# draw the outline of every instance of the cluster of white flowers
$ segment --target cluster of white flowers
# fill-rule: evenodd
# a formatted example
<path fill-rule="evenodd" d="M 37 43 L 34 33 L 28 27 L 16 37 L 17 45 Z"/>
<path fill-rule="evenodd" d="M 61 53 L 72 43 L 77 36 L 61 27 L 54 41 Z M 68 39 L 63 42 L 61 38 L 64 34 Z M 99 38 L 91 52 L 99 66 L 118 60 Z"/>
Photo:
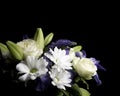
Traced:
<path fill-rule="evenodd" d="M 19 79 L 20 81 L 24 81 L 35 80 L 39 78 L 42 80 L 42 76 L 43 77 L 47 74 L 48 74 L 50 83 L 51 84 L 59 89 L 67 90 L 66 89 L 66 87 L 73 87 L 74 84 L 77 84 L 77 82 L 75 82 L 75 77 L 83 78 L 81 79 L 84 80 L 90 80 L 94 78 L 96 78 L 95 80 L 99 83 L 101 83 L 97 73 L 98 67 L 100 67 L 103 69 L 104 69 L 95 58 L 87 58 L 83 51 L 81 51 L 81 46 L 76 45 L 76 43 L 69 40 L 59 40 L 56 42 L 51 43 L 51 41 L 53 37 L 54 34 L 52 33 L 49 34 L 44 38 L 43 32 L 42 32 L 41 28 L 38 28 L 33 39 L 27 38 L 22 41 L 15 43 L 11 41 L 7 41 L 6 43 L 7 45 L 0 43 L 0 48 L 2 55 L 5 59 L 12 58 L 13 61 L 13 58 L 19 61 L 16 65 L 16 68 L 18 72 L 19 75 L 20 73 Z M 88 92 L 86 91 L 88 95 L 86 95 L 84 96 L 89 96 Z M 73 75 L 72 77 L 73 73 L 75 73 L 74 76 Z M 83 96 L 85 95 L 81 95 L 79 96 Z M 59 96 L 64 96 L 62 95 L 61 95 Z"/>

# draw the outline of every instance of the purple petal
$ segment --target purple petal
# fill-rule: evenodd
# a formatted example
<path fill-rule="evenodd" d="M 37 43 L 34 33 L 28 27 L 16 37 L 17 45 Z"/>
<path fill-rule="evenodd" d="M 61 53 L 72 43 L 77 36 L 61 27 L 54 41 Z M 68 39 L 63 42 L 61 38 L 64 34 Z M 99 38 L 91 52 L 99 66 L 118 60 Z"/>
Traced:
<path fill-rule="evenodd" d="M 73 80 L 77 74 L 75 71 L 71 70 L 67 70 L 69 73 L 70 71 L 71 77 L 70 77 L 72 81 L 71 83 L 75 83 L 73 81 L 75 80 Z"/>
<path fill-rule="evenodd" d="M 81 58 L 86 57 L 86 52 L 84 51 L 80 51 L 82 52 L 77 52 L 75 53 L 76 57 L 80 57 Z"/>
<path fill-rule="evenodd" d="M 51 82 L 51 80 L 49 74 L 45 74 L 47 75 L 44 75 L 39 78 L 37 78 L 38 83 L 36 89 L 36 90 L 41 92 L 42 91 L 43 91 L 48 88 Z"/>
<path fill-rule="evenodd" d="M 66 55 L 69 55 L 70 50 L 71 49 L 67 48 L 64 50 L 66 51 Z"/>
<path fill-rule="evenodd" d="M 58 45 L 71 46 L 78 44 L 77 43 L 69 40 L 63 39 L 61 39 L 57 41 L 56 44 Z"/>
<path fill-rule="evenodd" d="M 86 53 L 83 49 L 82 52 L 82 57 L 86 57 Z"/>
<path fill-rule="evenodd" d="M 97 73 L 94 77 L 95 80 L 98 86 L 102 84 L 102 82 L 99 78 L 98 74 Z"/>
<path fill-rule="evenodd" d="M 78 52 L 75 53 L 76 57 L 81 57 L 80 53 Z"/>
<path fill-rule="evenodd" d="M 95 63 L 93 64 L 98 65 L 100 61 L 96 60 L 96 59 L 92 57 L 90 59 Z"/>
<path fill-rule="evenodd" d="M 106 69 L 102 66 L 100 64 L 96 64 L 97 68 L 101 70 L 106 71 Z"/>
<path fill-rule="evenodd" d="M 48 63 L 47 68 L 50 69 L 53 64 L 46 56 L 43 56 L 44 60 L 45 58 Z"/>
<path fill-rule="evenodd" d="M 106 71 L 106 69 L 98 63 L 101 61 L 99 61 L 94 58 L 90 58 L 94 63 L 97 67 L 97 68 L 101 70 Z"/>
<path fill-rule="evenodd" d="M 61 39 L 55 42 L 52 42 L 51 46 L 50 44 L 49 47 L 50 48 L 54 49 L 54 47 L 63 48 L 69 46 L 73 46 L 77 45 L 77 43 L 66 39 Z"/>

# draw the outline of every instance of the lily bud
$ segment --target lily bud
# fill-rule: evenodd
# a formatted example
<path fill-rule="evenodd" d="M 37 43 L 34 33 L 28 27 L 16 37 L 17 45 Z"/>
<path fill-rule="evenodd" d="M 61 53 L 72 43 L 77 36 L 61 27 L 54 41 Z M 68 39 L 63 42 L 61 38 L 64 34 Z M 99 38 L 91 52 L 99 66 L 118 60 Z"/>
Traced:
<path fill-rule="evenodd" d="M 37 28 L 36 32 L 34 36 L 34 40 L 36 41 L 39 46 L 39 48 L 43 49 L 44 47 L 44 36 L 41 28 Z"/>
<path fill-rule="evenodd" d="M 45 43 L 44 44 L 45 46 L 49 44 L 53 38 L 54 35 L 55 34 L 52 33 L 48 34 L 45 38 Z"/>
<path fill-rule="evenodd" d="M 77 46 L 73 47 L 74 52 L 79 52 L 82 48 L 82 46 Z"/>
<path fill-rule="evenodd" d="M 2 43 L 0 43 L 0 50 L 3 57 L 5 58 L 9 56 L 9 51 L 6 45 Z"/>
<path fill-rule="evenodd" d="M 22 60 L 23 58 L 23 51 L 18 45 L 11 41 L 7 41 L 6 43 L 8 47 L 9 50 L 15 59 Z"/>

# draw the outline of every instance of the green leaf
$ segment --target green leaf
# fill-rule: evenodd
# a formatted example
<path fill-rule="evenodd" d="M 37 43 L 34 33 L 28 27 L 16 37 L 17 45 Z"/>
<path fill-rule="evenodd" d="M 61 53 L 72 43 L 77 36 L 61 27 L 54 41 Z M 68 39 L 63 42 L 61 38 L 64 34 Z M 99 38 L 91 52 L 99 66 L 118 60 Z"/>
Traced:
<path fill-rule="evenodd" d="M 87 90 L 83 88 L 79 88 L 81 92 L 82 95 L 80 96 L 90 96 L 91 95 Z"/>
<path fill-rule="evenodd" d="M 68 92 L 65 90 L 61 90 L 65 96 L 69 96 L 69 92 Z"/>
<path fill-rule="evenodd" d="M 63 96 L 64 95 L 62 91 L 59 91 L 57 95 L 58 96 Z"/>
<path fill-rule="evenodd" d="M 44 48 L 44 37 L 43 32 L 41 28 L 37 28 L 36 32 L 34 36 L 34 40 L 37 42 L 38 46 L 42 49 Z"/>
<path fill-rule="evenodd" d="M 85 89 L 78 86 L 77 84 L 73 84 L 72 87 L 73 91 L 75 95 L 73 96 L 90 96 L 90 93 Z"/>
<path fill-rule="evenodd" d="M 78 75 L 75 79 L 75 81 L 77 84 L 80 80 L 81 82 L 81 77 L 79 76 Z"/>
<path fill-rule="evenodd" d="M 70 96 L 68 91 L 61 89 L 62 90 L 58 90 L 57 96 Z"/>
<path fill-rule="evenodd" d="M 80 89 L 78 85 L 77 84 L 73 84 L 72 86 L 73 94 L 75 94 L 75 96 L 82 96 L 82 94 L 80 90 L 78 89 Z"/>
<path fill-rule="evenodd" d="M 84 79 L 79 76 L 78 75 L 75 79 L 75 81 L 76 83 L 81 82 L 85 84 L 87 89 L 89 89 L 89 85 Z"/>
<path fill-rule="evenodd" d="M 52 33 L 48 34 L 45 38 L 45 44 L 44 42 L 45 46 L 48 45 L 51 41 L 54 35 L 55 34 Z"/>
<path fill-rule="evenodd" d="M 7 41 L 6 43 L 7 45 L 9 50 L 15 59 L 22 60 L 23 58 L 23 49 L 22 51 L 21 47 L 18 46 L 18 45 L 11 41 Z"/>
<path fill-rule="evenodd" d="M 86 84 L 87 89 L 89 89 L 89 85 L 82 77 L 81 80 L 84 84 Z"/>
<path fill-rule="evenodd" d="M 79 52 L 82 48 L 82 46 L 77 46 L 73 47 L 73 48 L 75 52 Z"/>

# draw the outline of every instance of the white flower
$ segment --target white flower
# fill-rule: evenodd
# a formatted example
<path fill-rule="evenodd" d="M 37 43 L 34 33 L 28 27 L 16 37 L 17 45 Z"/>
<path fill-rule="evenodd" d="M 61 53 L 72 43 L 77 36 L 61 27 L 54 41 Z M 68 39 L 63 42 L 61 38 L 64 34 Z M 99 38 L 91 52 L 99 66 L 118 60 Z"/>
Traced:
<path fill-rule="evenodd" d="M 83 58 L 79 59 L 81 58 L 78 58 L 74 59 L 74 60 L 73 64 L 74 62 L 73 66 L 77 73 L 82 77 L 87 80 L 93 79 L 92 78 L 92 76 L 96 75 L 97 71 L 96 73 L 97 69 L 97 67 L 96 66 L 92 60 L 88 58 Z"/>
<path fill-rule="evenodd" d="M 29 56 L 33 56 L 38 57 L 43 53 L 43 49 L 40 49 L 38 45 L 35 40 L 29 39 L 24 39 L 24 40 L 17 43 L 17 45 L 21 47 L 23 49 L 24 55 L 25 57 Z"/>
<path fill-rule="evenodd" d="M 57 86 L 57 88 L 66 90 L 65 86 L 70 87 L 71 87 L 71 84 L 70 84 L 72 80 L 70 79 L 71 75 L 68 71 L 64 70 L 62 70 L 58 71 L 56 68 L 52 68 L 50 72 L 49 71 L 50 76 L 52 79 L 52 84 L 55 86 Z"/>
<path fill-rule="evenodd" d="M 73 60 L 76 56 L 75 57 L 75 52 L 73 48 L 70 48 L 69 54 L 72 59 Z"/>
<path fill-rule="evenodd" d="M 52 61 L 56 64 L 53 66 L 53 68 L 57 68 L 58 70 L 61 70 L 61 69 L 72 69 L 71 65 L 72 66 L 72 63 L 71 63 L 72 59 L 70 55 L 66 55 L 66 51 L 64 50 L 59 49 L 56 47 L 54 48 L 54 51 L 52 49 L 50 49 L 50 53 L 45 53 L 45 56 L 47 56 Z M 51 53 L 51 54 L 50 54 Z"/>
<path fill-rule="evenodd" d="M 45 73 L 49 70 L 45 67 L 49 64 L 48 63 L 45 59 L 42 58 L 38 59 L 33 56 L 28 56 L 26 59 L 26 61 L 22 61 L 21 63 L 17 64 L 16 68 L 19 72 L 20 73 L 24 74 L 18 78 L 23 81 L 25 81 L 31 79 L 31 80 L 35 80 L 36 78 L 41 76 L 42 75 L 47 74 Z"/>

